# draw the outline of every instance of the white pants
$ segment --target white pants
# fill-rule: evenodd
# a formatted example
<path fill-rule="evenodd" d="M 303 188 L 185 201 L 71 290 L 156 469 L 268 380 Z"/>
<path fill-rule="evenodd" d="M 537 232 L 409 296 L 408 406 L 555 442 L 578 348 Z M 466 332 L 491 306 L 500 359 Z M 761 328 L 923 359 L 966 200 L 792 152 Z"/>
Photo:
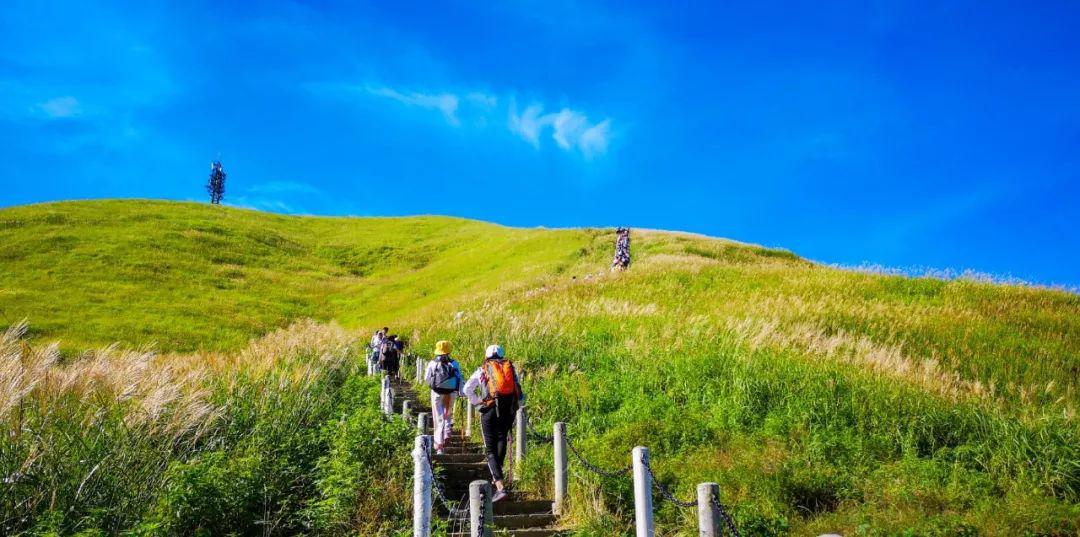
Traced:
<path fill-rule="evenodd" d="M 452 432 L 454 401 L 455 402 L 457 395 L 456 393 L 448 394 L 441 394 L 431 391 L 431 402 L 433 426 L 433 440 L 436 446 L 442 446 L 450 439 Z M 444 399 L 448 400 L 449 404 L 444 405 Z"/>

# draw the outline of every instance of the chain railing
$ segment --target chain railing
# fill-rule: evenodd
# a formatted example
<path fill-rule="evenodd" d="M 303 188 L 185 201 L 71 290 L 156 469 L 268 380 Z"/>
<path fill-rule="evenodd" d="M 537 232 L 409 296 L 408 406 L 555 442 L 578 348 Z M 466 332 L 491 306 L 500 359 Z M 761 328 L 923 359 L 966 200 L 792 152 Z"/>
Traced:
<path fill-rule="evenodd" d="M 455 507 L 446 497 L 441 485 L 436 477 L 435 466 L 426 450 L 423 451 L 423 456 L 427 464 L 432 477 L 432 487 L 433 495 L 443 506 L 451 514 L 455 513 L 460 508 Z"/>
<path fill-rule="evenodd" d="M 710 501 L 721 517 L 724 521 L 731 534 L 735 537 L 741 537 L 732 517 L 728 514 L 725 507 L 714 494 L 710 494 Z"/>
<path fill-rule="evenodd" d="M 648 473 L 654 486 L 665 499 L 678 506 L 684 508 L 696 507 L 697 503 L 696 499 L 689 501 L 683 501 L 678 499 L 670 490 L 665 487 L 661 481 L 656 475 L 652 469 L 650 464 L 646 458 L 642 463 L 645 469 Z"/>
<path fill-rule="evenodd" d="M 589 462 L 578 450 L 574 445 L 569 434 L 566 437 L 566 444 L 570 451 L 583 467 L 600 476 L 611 478 L 619 477 L 625 475 L 631 471 L 632 465 L 616 470 L 606 470 Z"/>
<path fill-rule="evenodd" d="M 617 478 L 628 474 L 633 468 L 633 464 L 614 470 L 608 470 L 588 461 L 574 443 L 570 435 L 564 435 L 566 446 L 574 457 L 586 470 L 606 478 Z M 697 499 L 686 501 L 680 499 L 659 479 L 647 458 L 642 461 L 644 469 L 648 472 L 653 486 L 664 499 L 681 508 L 694 508 L 699 506 Z M 731 535 L 735 537 L 740 537 L 740 534 L 726 507 L 719 500 L 714 493 L 710 493 L 711 507 L 717 511 Z M 528 426 L 532 429 L 531 420 Z M 539 434 L 533 429 L 534 435 Z"/>
<path fill-rule="evenodd" d="M 527 425 L 529 436 L 536 442 L 540 444 L 547 444 L 553 442 L 555 436 L 545 435 L 536 430 L 531 419 L 526 419 L 525 422 Z"/>
<path fill-rule="evenodd" d="M 723 523 L 723 527 L 717 527 L 718 535 L 722 535 L 725 528 L 733 537 L 741 537 L 737 527 L 727 508 L 720 501 L 715 490 L 709 492 L 709 503 L 706 507 L 699 502 L 704 493 L 699 486 L 699 496 L 689 501 L 681 500 L 661 481 L 653 470 L 646 455 L 639 459 L 652 486 L 645 489 L 654 488 L 661 497 L 679 508 L 711 508 Z M 532 442 L 543 444 L 554 443 L 561 435 L 562 443 L 582 467 L 592 473 L 605 478 L 613 479 L 625 476 L 633 470 L 633 464 L 613 470 L 603 468 L 589 461 L 576 446 L 571 436 L 565 433 L 565 424 L 556 423 L 556 436 L 546 435 L 536 430 L 534 424 L 526 416 L 524 420 L 526 427 L 526 437 Z M 464 498 L 457 506 L 446 497 L 442 486 L 436 478 L 435 466 L 427 450 L 423 450 L 423 456 L 431 476 L 431 494 L 448 512 L 447 524 L 469 518 L 469 507 L 459 507 L 465 502 Z M 480 520 L 480 527 L 484 527 L 485 510 L 481 509 L 479 514 Z M 556 488 L 556 501 L 558 502 L 559 495 L 557 483 Z M 565 452 L 561 459 L 565 469 Z M 565 491 L 565 476 L 561 481 Z M 651 515 L 648 523 L 651 528 Z M 560 463 L 556 462 L 556 469 Z"/>

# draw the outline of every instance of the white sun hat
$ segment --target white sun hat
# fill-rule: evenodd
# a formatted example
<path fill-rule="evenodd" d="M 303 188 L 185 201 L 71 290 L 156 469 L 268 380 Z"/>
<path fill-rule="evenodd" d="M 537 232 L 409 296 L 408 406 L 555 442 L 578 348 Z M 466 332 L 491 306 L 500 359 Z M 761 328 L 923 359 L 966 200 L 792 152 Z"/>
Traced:
<path fill-rule="evenodd" d="M 496 356 L 500 358 L 504 357 L 504 351 L 502 347 L 493 343 L 492 345 L 488 346 L 485 353 L 485 358 L 491 358 Z"/>

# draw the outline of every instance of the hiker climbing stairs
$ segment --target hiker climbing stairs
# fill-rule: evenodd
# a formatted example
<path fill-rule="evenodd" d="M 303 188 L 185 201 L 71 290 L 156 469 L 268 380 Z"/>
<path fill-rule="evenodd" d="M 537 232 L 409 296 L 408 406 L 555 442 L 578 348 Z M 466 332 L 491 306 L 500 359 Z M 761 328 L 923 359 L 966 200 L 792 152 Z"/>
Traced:
<path fill-rule="evenodd" d="M 448 521 L 448 535 L 454 537 L 470 537 L 469 505 L 470 485 L 479 481 L 490 483 L 491 475 L 487 465 L 484 447 L 471 439 L 471 416 L 456 431 L 454 436 L 444 444 L 442 454 L 433 453 L 430 446 L 426 455 L 431 464 L 434 480 L 433 487 L 435 495 L 443 497 L 433 502 L 433 514 Z M 552 500 L 531 498 L 514 490 L 512 483 L 510 496 L 505 500 L 492 504 L 491 524 L 499 535 L 508 535 L 516 537 L 545 537 L 563 535 L 567 530 L 558 526 Z M 393 394 L 384 403 L 392 413 L 417 424 L 419 434 L 425 435 L 430 432 L 430 405 L 419 396 L 415 387 L 408 380 L 388 379 L 383 386 L 388 386 Z"/>

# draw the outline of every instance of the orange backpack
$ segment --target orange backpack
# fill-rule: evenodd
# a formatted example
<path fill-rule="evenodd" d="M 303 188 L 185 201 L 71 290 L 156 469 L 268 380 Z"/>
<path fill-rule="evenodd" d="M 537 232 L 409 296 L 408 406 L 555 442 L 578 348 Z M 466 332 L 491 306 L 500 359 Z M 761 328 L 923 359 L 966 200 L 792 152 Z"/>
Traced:
<path fill-rule="evenodd" d="M 489 360 L 484 361 L 483 367 L 486 392 L 485 405 L 489 406 L 493 405 L 496 399 L 502 397 L 512 397 L 516 400 L 520 400 L 521 392 L 517 382 L 513 364 L 508 360 Z"/>

